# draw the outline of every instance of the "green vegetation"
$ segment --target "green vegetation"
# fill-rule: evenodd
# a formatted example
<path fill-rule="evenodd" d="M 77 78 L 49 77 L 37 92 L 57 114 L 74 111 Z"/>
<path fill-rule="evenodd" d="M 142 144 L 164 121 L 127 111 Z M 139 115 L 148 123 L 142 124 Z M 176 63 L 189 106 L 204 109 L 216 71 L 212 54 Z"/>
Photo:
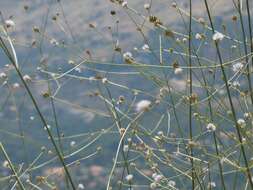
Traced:
<path fill-rule="evenodd" d="M 178 1 L 142 0 L 128 1 L 122 0 L 98 1 L 48 1 L 13 1 L 0 2 L 1 21 L 0 28 L 0 178 L 0 189 L 59 190 L 104 189 L 108 190 L 179 189 L 205 190 L 220 189 L 226 190 L 253 189 L 252 165 L 253 161 L 253 100 L 252 79 L 253 65 L 252 2 L 248 0 L 182 0 Z"/>

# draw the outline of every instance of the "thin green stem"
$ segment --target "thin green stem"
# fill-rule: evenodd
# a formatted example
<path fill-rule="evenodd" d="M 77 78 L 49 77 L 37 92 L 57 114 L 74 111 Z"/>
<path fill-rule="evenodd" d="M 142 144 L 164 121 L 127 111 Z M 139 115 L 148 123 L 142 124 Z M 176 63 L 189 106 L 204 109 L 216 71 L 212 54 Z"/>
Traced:
<path fill-rule="evenodd" d="M 5 150 L 5 149 L 2 143 L 0 141 L 0 148 L 2 152 L 4 155 L 4 156 L 8 163 L 10 168 L 12 171 L 18 183 L 21 190 L 25 190 L 25 188 L 20 179 L 18 176 L 17 172 L 16 172 L 14 167 L 6 151 Z"/>
<path fill-rule="evenodd" d="M 76 189 L 74 183 L 63 158 L 59 149 L 57 146 L 57 145 L 50 130 L 47 126 L 48 126 L 46 120 L 43 115 L 31 91 L 26 82 L 23 78 L 23 76 L 21 72 L 17 66 L 3 40 L 1 36 L 0 37 L 1 47 L 2 47 L 7 54 L 6 54 L 16 71 L 26 90 L 28 94 L 31 99 L 34 106 L 49 136 L 49 138 L 53 146 L 60 161 L 63 166 L 63 167 L 70 182 L 73 190 L 75 190 Z"/>
<path fill-rule="evenodd" d="M 219 61 L 221 69 L 225 84 L 228 97 L 232 113 L 234 123 L 236 127 L 237 135 L 239 139 L 241 151 L 242 151 L 244 161 L 246 169 L 247 176 L 250 184 L 251 189 L 253 189 L 253 185 L 251 172 L 250 171 L 248 162 L 244 146 L 242 140 L 242 136 L 240 131 L 240 127 L 237 122 L 237 119 L 235 110 L 232 99 L 226 74 L 222 59 L 221 53 L 219 47 L 219 42 L 215 41 L 215 45 L 218 56 Z M 206 9 L 207 10 L 208 16 L 211 26 L 213 34 L 215 33 L 215 30 L 208 5 L 207 0 L 204 0 Z"/>

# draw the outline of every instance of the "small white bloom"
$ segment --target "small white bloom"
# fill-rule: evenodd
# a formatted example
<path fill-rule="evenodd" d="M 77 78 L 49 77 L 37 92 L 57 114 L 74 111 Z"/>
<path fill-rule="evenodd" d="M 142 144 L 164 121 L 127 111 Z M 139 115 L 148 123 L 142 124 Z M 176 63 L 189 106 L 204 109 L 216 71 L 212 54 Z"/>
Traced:
<path fill-rule="evenodd" d="M 133 180 L 133 176 L 134 175 L 130 174 L 125 177 L 125 178 L 128 182 Z"/>
<path fill-rule="evenodd" d="M 58 46 L 59 44 L 59 43 L 56 39 L 52 38 L 50 41 L 51 44 L 55 46 Z"/>
<path fill-rule="evenodd" d="M 246 126 L 246 123 L 244 119 L 239 118 L 237 121 L 237 124 L 242 128 Z"/>
<path fill-rule="evenodd" d="M 7 28 L 12 27 L 16 26 L 15 25 L 15 22 L 13 20 L 9 19 L 7 20 L 5 20 L 5 24 Z"/>
<path fill-rule="evenodd" d="M 169 186 L 175 187 L 176 186 L 176 182 L 172 180 L 171 180 L 168 182 Z"/>
<path fill-rule="evenodd" d="M 12 85 L 14 89 L 16 89 L 20 87 L 20 84 L 19 83 L 15 83 Z"/>
<path fill-rule="evenodd" d="M 35 119 L 34 116 L 30 116 L 30 120 L 34 120 Z"/>
<path fill-rule="evenodd" d="M 197 40 L 201 40 L 202 39 L 202 35 L 198 33 L 196 33 L 195 37 Z"/>
<path fill-rule="evenodd" d="M 75 71 L 79 73 L 83 72 L 82 71 L 80 67 L 76 67 L 78 68 L 75 68 Z"/>
<path fill-rule="evenodd" d="M 216 187 L 216 183 L 214 182 L 209 182 L 208 184 L 208 188 L 215 188 Z"/>
<path fill-rule="evenodd" d="M 159 131 L 158 130 L 157 135 L 162 136 L 164 135 L 163 132 L 164 131 Z"/>
<path fill-rule="evenodd" d="M 243 64 L 240 62 L 237 63 L 232 66 L 233 73 L 234 72 L 238 72 L 239 71 L 243 68 Z"/>
<path fill-rule="evenodd" d="M 142 48 L 144 51 L 148 51 L 150 49 L 148 45 L 146 44 L 145 43 L 142 47 Z"/>
<path fill-rule="evenodd" d="M 74 147 L 76 143 L 75 141 L 71 141 L 70 144 L 71 147 Z"/>
<path fill-rule="evenodd" d="M 133 59 L 132 53 L 130 52 L 125 52 L 123 55 L 124 59 Z"/>
<path fill-rule="evenodd" d="M 156 175 L 154 179 L 155 181 L 155 182 L 159 183 L 163 177 L 162 175 Z"/>
<path fill-rule="evenodd" d="M 150 189 L 153 189 L 151 190 L 156 189 L 157 186 L 155 182 L 154 182 L 150 184 Z"/>
<path fill-rule="evenodd" d="M 149 3 L 145 3 L 144 6 L 145 9 L 148 10 L 150 9 L 151 5 Z"/>
<path fill-rule="evenodd" d="M 205 24 L 205 19 L 201 17 L 198 19 L 198 21 L 199 23 L 204 24 Z"/>
<path fill-rule="evenodd" d="M 123 150 L 124 152 L 128 152 L 129 150 L 129 146 L 128 145 L 124 145 Z"/>
<path fill-rule="evenodd" d="M 245 119 L 249 119 L 251 116 L 251 114 L 247 112 L 248 113 L 244 113 L 244 117 Z"/>
<path fill-rule="evenodd" d="M 238 81 L 234 81 L 232 84 L 233 87 L 240 87 L 240 82 Z"/>
<path fill-rule="evenodd" d="M 9 162 L 6 160 L 5 160 L 2 165 L 4 168 L 8 168 L 9 166 Z"/>
<path fill-rule="evenodd" d="M 177 7 L 177 3 L 175 2 L 173 2 L 172 5 L 173 8 L 176 8 Z"/>
<path fill-rule="evenodd" d="M 78 189 L 82 190 L 85 189 L 84 185 L 80 183 L 79 185 L 78 183 Z"/>
<path fill-rule="evenodd" d="M 108 82 L 108 79 L 107 78 L 103 78 L 102 81 L 103 85 L 104 84 Z"/>
<path fill-rule="evenodd" d="M 182 68 L 178 67 L 179 68 L 175 68 L 174 73 L 177 75 L 182 74 L 183 70 Z"/>
<path fill-rule="evenodd" d="M 178 38 L 176 38 L 176 42 L 179 43 L 182 41 Z"/>
<path fill-rule="evenodd" d="M 45 130 L 49 129 L 50 131 L 51 127 L 52 126 L 48 125 L 44 127 L 44 131 Z"/>
<path fill-rule="evenodd" d="M 135 50 L 133 51 L 138 51 L 138 48 L 136 47 L 132 48 Z"/>
<path fill-rule="evenodd" d="M 188 41 L 187 38 L 183 38 L 182 41 L 185 43 Z"/>
<path fill-rule="evenodd" d="M 148 100 L 143 100 L 139 101 L 136 105 L 136 111 L 139 112 L 145 111 L 148 110 L 149 106 L 150 108 L 151 102 Z"/>
<path fill-rule="evenodd" d="M 4 79 L 8 77 L 7 76 L 3 71 L 1 74 L 0 72 L 0 79 Z"/>
<path fill-rule="evenodd" d="M 123 1 L 121 5 L 123 6 L 121 7 L 127 7 L 127 3 L 128 5 L 127 1 Z"/>
<path fill-rule="evenodd" d="M 209 132 L 212 132 L 216 130 L 216 126 L 212 123 L 208 123 L 208 125 L 206 127 Z"/>
<path fill-rule="evenodd" d="M 31 81 L 31 77 L 29 75 L 25 75 L 24 74 L 23 79 L 27 82 Z"/>
<path fill-rule="evenodd" d="M 76 63 L 72 60 L 69 60 L 68 63 L 69 64 L 73 64 Z"/>
<path fill-rule="evenodd" d="M 232 45 L 231 48 L 232 49 L 234 49 L 238 47 L 236 45 Z"/>
<path fill-rule="evenodd" d="M 215 33 L 212 38 L 214 41 L 219 41 L 223 40 L 225 36 L 221 33 L 219 32 L 215 32 Z"/>

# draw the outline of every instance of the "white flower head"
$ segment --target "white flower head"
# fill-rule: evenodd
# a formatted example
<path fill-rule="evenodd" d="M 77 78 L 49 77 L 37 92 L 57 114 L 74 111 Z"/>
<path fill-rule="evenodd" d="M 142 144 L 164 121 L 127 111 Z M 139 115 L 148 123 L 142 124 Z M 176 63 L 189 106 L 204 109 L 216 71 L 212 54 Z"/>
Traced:
<path fill-rule="evenodd" d="M 148 51 L 150 49 L 148 45 L 146 44 L 145 43 L 142 47 L 142 48 L 144 51 Z"/>
<path fill-rule="evenodd" d="M 69 61 L 68 59 L 68 64 L 75 64 L 75 61 L 70 59 Z"/>
<path fill-rule="evenodd" d="M 240 62 L 236 63 L 232 66 L 232 68 L 233 72 L 237 72 L 241 70 L 242 69 L 244 65 Z"/>
<path fill-rule="evenodd" d="M 133 176 L 134 175 L 130 174 L 125 177 L 125 178 L 128 182 L 133 180 Z"/>
<path fill-rule="evenodd" d="M 0 72 L 0 79 L 4 79 L 8 77 L 7 76 L 3 71 L 1 74 Z"/>
<path fill-rule="evenodd" d="M 209 182 L 208 184 L 208 188 L 215 188 L 216 187 L 216 183 L 214 182 Z"/>
<path fill-rule="evenodd" d="M 200 40 L 202 39 L 202 35 L 198 33 L 196 33 L 195 38 L 195 39 Z"/>
<path fill-rule="evenodd" d="M 123 151 L 126 152 L 130 151 L 129 150 L 129 146 L 128 145 L 124 145 L 123 147 Z"/>
<path fill-rule="evenodd" d="M 58 46 L 59 44 L 59 43 L 56 39 L 52 38 L 51 40 L 50 38 L 50 43 L 55 46 Z"/>
<path fill-rule="evenodd" d="M 15 89 L 16 89 L 20 87 L 20 84 L 19 83 L 15 83 L 11 86 Z"/>
<path fill-rule="evenodd" d="M 45 126 L 44 125 L 44 130 L 50 130 L 51 128 L 51 126 L 49 125 Z"/>
<path fill-rule="evenodd" d="M 176 69 L 175 67 L 174 73 L 177 75 L 182 74 L 183 70 L 182 68 L 178 67 Z"/>
<path fill-rule="evenodd" d="M 176 38 L 176 42 L 179 43 L 181 42 L 180 38 Z"/>
<path fill-rule="evenodd" d="M 127 1 L 123 1 L 121 5 L 123 6 L 121 7 L 127 7 L 128 3 Z"/>
<path fill-rule="evenodd" d="M 249 119 L 251 116 L 252 115 L 248 112 L 246 112 L 245 114 L 244 112 L 244 117 L 245 119 Z"/>
<path fill-rule="evenodd" d="M 79 185 L 78 183 L 78 189 L 81 190 L 85 189 L 84 185 L 80 183 Z"/>
<path fill-rule="evenodd" d="M 216 130 L 216 126 L 212 123 L 208 123 L 206 127 L 206 129 L 209 131 L 207 132 L 212 132 Z"/>
<path fill-rule="evenodd" d="M 24 81 L 29 82 L 31 81 L 31 77 L 28 75 L 24 75 L 23 77 Z"/>
<path fill-rule="evenodd" d="M 158 130 L 157 135 L 162 136 L 164 135 L 163 131 L 159 131 Z"/>
<path fill-rule="evenodd" d="M 103 78 L 102 81 L 103 85 L 104 84 L 108 82 L 108 79 L 107 78 Z"/>
<path fill-rule="evenodd" d="M 244 119 L 240 118 L 237 120 L 237 124 L 242 128 L 246 126 L 246 123 Z"/>
<path fill-rule="evenodd" d="M 169 186 L 175 187 L 176 186 L 176 182 L 172 180 L 171 180 L 168 182 Z"/>
<path fill-rule="evenodd" d="M 159 175 L 156 175 L 154 179 L 155 181 L 155 182 L 159 183 L 163 177 L 164 176 L 157 174 Z"/>
<path fill-rule="evenodd" d="M 125 52 L 123 55 L 124 59 L 133 59 L 132 53 L 130 52 Z"/>
<path fill-rule="evenodd" d="M 238 81 L 233 81 L 232 86 L 234 87 L 238 87 L 236 88 L 240 87 L 240 82 Z"/>
<path fill-rule="evenodd" d="M 152 7 L 151 6 L 149 3 L 145 3 L 144 6 L 145 9 L 148 10 Z"/>
<path fill-rule="evenodd" d="M 15 26 L 15 22 L 13 20 L 9 19 L 7 20 L 5 20 L 5 24 L 7 28 L 14 27 Z"/>
<path fill-rule="evenodd" d="M 172 5 L 173 8 L 176 8 L 177 7 L 177 3 L 175 2 L 173 2 Z"/>
<path fill-rule="evenodd" d="M 6 159 L 2 164 L 2 165 L 4 168 L 8 168 L 9 167 L 9 163 Z"/>
<path fill-rule="evenodd" d="M 150 184 L 150 189 L 152 189 L 152 190 L 157 188 L 157 184 L 154 182 Z"/>
<path fill-rule="evenodd" d="M 133 63 L 134 59 L 133 60 L 133 56 L 131 52 L 125 52 L 123 55 L 123 57 L 125 61 L 125 62 L 131 64 L 129 63 Z"/>
<path fill-rule="evenodd" d="M 71 141 L 70 144 L 71 147 L 74 147 L 76 143 L 75 141 Z"/>
<path fill-rule="evenodd" d="M 136 111 L 139 112 L 145 111 L 149 109 L 151 104 L 151 101 L 147 100 L 143 100 L 139 101 L 136 105 Z"/>
<path fill-rule="evenodd" d="M 212 38 L 214 41 L 222 41 L 223 40 L 225 36 L 221 33 L 219 32 L 215 32 L 215 33 Z"/>
<path fill-rule="evenodd" d="M 186 38 L 184 38 L 182 39 L 183 43 L 185 43 L 189 40 Z"/>
<path fill-rule="evenodd" d="M 79 67 L 78 67 L 74 69 L 76 72 L 81 73 L 82 71 L 83 70 Z"/>

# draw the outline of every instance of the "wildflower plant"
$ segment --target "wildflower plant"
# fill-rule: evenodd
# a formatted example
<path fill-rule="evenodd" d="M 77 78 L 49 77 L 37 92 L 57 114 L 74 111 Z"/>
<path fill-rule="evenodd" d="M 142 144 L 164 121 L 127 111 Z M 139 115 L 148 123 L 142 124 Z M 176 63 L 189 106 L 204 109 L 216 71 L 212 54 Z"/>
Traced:
<path fill-rule="evenodd" d="M 239 0 L 175 0 L 167 1 L 141 0 L 84 1 L 69 1 L 24 2 L 17 4 L 23 10 L 13 15 L 0 9 L 1 20 L 0 25 L 0 125 L 0 187 L 6 189 L 130 189 L 253 189 L 253 155 L 252 151 L 253 139 L 253 105 L 252 75 L 253 57 L 252 14 L 253 3 L 248 0 L 243 1 Z M 82 3 L 95 9 L 89 10 L 90 15 L 74 14 L 76 8 L 81 7 Z M 37 20 L 30 25 L 30 18 L 37 14 L 43 14 Z M 38 12 L 39 2 L 47 8 Z M 19 17 L 21 13 L 26 15 L 24 21 Z M 2 7 L 10 8 L 3 3 Z M 10 1 L 7 5 L 14 6 Z M 24 29 L 22 22 L 27 24 Z"/>

